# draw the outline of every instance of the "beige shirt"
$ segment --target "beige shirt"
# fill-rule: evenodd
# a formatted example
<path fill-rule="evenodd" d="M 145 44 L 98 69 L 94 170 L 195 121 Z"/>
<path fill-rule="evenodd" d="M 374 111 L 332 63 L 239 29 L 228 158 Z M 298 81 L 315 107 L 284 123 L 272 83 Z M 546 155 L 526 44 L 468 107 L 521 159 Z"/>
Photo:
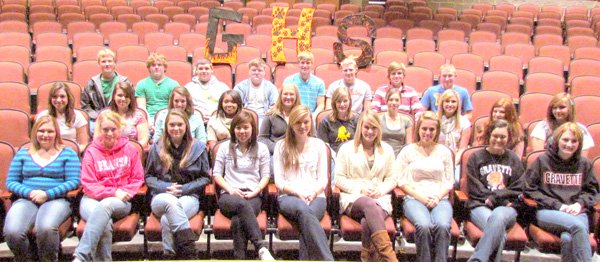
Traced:
<path fill-rule="evenodd" d="M 335 172 L 336 186 L 340 188 L 341 192 L 340 197 L 340 212 L 350 213 L 351 204 L 361 197 L 362 197 L 361 190 L 367 187 L 376 186 L 382 195 L 375 201 L 390 215 L 392 211 L 391 196 L 389 193 L 397 186 L 397 179 L 391 168 L 394 161 L 394 152 L 391 146 L 384 142 L 381 144 L 382 150 L 375 148 L 373 166 L 369 169 L 369 164 L 361 144 L 356 151 L 354 145 L 354 140 L 351 140 L 341 146 L 337 154 Z"/>
<path fill-rule="evenodd" d="M 454 167 L 452 153 L 448 148 L 440 144 L 436 144 L 429 156 L 424 155 L 422 151 L 416 149 L 419 147 L 414 143 L 406 146 L 401 150 L 392 169 L 399 173 L 398 180 L 398 186 L 411 185 L 415 190 L 427 195 L 437 195 L 443 189 L 452 189 L 454 184 Z"/>

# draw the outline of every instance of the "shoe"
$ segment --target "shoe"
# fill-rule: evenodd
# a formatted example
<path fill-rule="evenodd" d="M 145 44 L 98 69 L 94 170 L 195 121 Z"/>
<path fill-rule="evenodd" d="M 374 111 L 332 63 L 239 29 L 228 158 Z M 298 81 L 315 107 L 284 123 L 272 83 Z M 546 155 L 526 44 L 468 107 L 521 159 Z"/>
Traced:
<path fill-rule="evenodd" d="M 275 259 L 274 258 L 266 247 L 259 248 L 258 255 L 261 261 L 275 261 Z"/>
<path fill-rule="evenodd" d="M 190 228 L 178 231 L 174 233 L 175 247 L 176 255 L 178 259 L 184 260 L 197 259 L 197 255 L 195 245 L 195 241 L 199 238 Z"/>

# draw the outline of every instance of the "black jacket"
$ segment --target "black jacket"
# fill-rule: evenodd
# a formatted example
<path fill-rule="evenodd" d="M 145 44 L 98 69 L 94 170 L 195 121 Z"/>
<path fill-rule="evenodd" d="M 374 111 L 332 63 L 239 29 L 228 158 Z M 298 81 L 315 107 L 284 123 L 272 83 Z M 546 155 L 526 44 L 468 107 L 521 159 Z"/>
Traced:
<path fill-rule="evenodd" d="M 598 195 L 598 184 L 595 178 L 592 165 L 588 159 L 579 156 L 575 156 L 567 160 L 562 160 L 558 154 L 558 149 L 551 147 L 546 152 L 539 156 L 527 170 L 525 174 L 526 179 L 525 194 L 540 204 L 539 208 L 559 210 L 563 204 L 569 205 L 579 202 L 584 209 L 591 209 L 597 201 Z"/>
<path fill-rule="evenodd" d="M 511 150 L 505 150 L 504 154 L 500 155 L 493 155 L 483 148 L 472 154 L 468 161 L 467 167 L 468 179 L 469 201 L 466 206 L 470 209 L 485 205 L 486 199 L 490 199 L 495 207 L 507 205 L 509 203 L 515 203 L 519 196 L 523 191 L 523 187 L 524 183 L 523 178 L 524 169 L 521 161 L 517 155 Z"/>

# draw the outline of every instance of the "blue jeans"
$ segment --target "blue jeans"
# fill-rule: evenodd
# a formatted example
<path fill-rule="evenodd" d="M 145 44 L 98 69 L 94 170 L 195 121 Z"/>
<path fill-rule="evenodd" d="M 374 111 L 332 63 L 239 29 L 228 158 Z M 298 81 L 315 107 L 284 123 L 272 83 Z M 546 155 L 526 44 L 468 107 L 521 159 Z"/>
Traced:
<path fill-rule="evenodd" d="M 198 213 L 199 207 L 199 201 L 197 197 L 193 196 L 185 196 L 177 197 L 168 193 L 160 193 L 152 198 L 151 205 L 152 212 L 160 219 L 162 233 L 163 253 L 170 255 L 175 255 L 174 242 L 174 238 L 173 233 L 181 230 L 190 228 L 189 219 L 193 216 Z"/>
<path fill-rule="evenodd" d="M 300 231 L 299 244 L 299 260 L 309 260 L 332 261 L 335 260 L 329 249 L 328 241 L 323 229 L 320 224 L 320 221 L 324 215 L 327 203 L 325 198 L 317 197 L 308 205 L 296 196 L 283 195 L 278 198 L 279 211 L 291 222 L 297 225 Z"/>
<path fill-rule="evenodd" d="M 502 252 L 504 248 L 506 239 L 506 230 L 514 225 L 516 221 L 517 213 L 513 207 L 499 206 L 492 210 L 486 206 L 480 206 L 470 210 L 470 219 L 478 228 L 483 230 L 483 236 L 479 241 L 472 255 L 469 260 L 488 261 L 490 260 L 499 262 L 502 258 Z"/>
<path fill-rule="evenodd" d="M 427 206 L 415 199 L 409 198 L 405 198 L 403 202 L 403 210 L 404 214 L 414 225 L 416 229 L 415 238 L 415 243 L 417 251 L 417 261 L 431 261 L 447 262 L 448 252 L 451 238 L 450 231 L 453 211 L 451 205 L 447 199 L 441 200 L 436 207 L 430 210 Z M 432 252 L 435 259 L 432 260 Z"/>
<path fill-rule="evenodd" d="M 537 224 L 540 228 L 560 236 L 561 240 L 561 261 L 592 261 L 592 253 L 589 238 L 589 223 L 587 213 L 582 213 L 576 216 L 556 210 L 543 209 L 536 212 Z"/>
<path fill-rule="evenodd" d="M 73 255 L 83 261 L 112 261 L 112 226 L 113 222 L 122 218 L 129 214 L 131 209 L 131 203 L 122 201 L 115 197 L 109 197 L 99 201 L 85 196 L 81 199 L 80 208 L 80 213 L 82 218 L 87 221 L 85 230 Z"/>
<path fill-rule="evenodd" d="M 36 230 L 36 243 L 38 251 L 38 259 L 41 261 L 57 261 L 60 243 L 60 238 L 58 228 L 71 214 L 71 207 L 67 200 L 61 198 L 59 199 L 50 200 L 39 206 L 30 200 L 26 199 L 18 199 L 12 205 L 6 216 L 3 232 L 4 238 L 13 254 L 16 261 L 32 261 L 34 258 L 32 253 L 28 236 L 29 231 L 35 226 Z"/>

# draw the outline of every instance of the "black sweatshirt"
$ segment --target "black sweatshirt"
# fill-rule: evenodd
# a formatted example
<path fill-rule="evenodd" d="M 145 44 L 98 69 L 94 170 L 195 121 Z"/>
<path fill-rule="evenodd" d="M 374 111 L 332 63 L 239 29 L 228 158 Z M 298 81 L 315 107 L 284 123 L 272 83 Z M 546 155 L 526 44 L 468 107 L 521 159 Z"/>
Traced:
<path fill-rule="evenodd" d="M 592 165 L 588 159 L 580 156 L 575 156 L 567 160 L 561 159 L 556 148 L 551 146 L 546 152 L 539 156 L 527 170 L 525 174 L 526 179 L 525 194 L 540 204 L 540 209 L 550 209 L 559 210 L 563 204 L 570 205 L 578 202 L 585 209 L 589 210 L 596 204 L 598 195 L 598 184 L 595 178 Z"/>
<path fill-rule="evenodd" d="M 499 206 L 503 206 L 516 201 L 518 197 L 522 192 L 524 183 L 522 175 L 524 171 L 521 160 L 512 150 L 505 150 L 503 154 L 499 155 L 493 155 L 484 148 L 473 153 L 468 160 L 467 167 L 468 179 L 469 201 L 466 206 L 470 209 L 485 205 L 486 199 L 490 199 L 494 207 Z"/>

